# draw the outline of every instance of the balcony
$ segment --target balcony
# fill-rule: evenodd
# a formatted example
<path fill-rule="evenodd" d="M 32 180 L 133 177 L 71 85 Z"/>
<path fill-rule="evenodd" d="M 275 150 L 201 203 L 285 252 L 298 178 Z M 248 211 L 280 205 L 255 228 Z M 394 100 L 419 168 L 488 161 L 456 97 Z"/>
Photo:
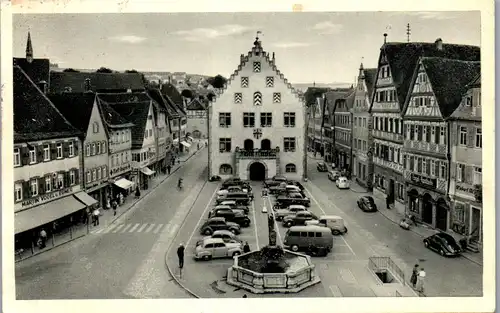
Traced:
<path fill-rule="evenodd" d="M 446 145 L 442 144 L 438 144 L 426 142 L 418 141 L 411 141 L 405 140 L 404 144 L 404 148 L 426 152 L 442 154 L 446 154 L 447 149 Z"/>
<path fill-rule="evenodd" d="M 248 150 L 242 150 L 241 151 L 239 147 L 236 147 L 235 152 L 236 154 L 236 158 L 241 159 L 275 159 L 277 158 L 280 151 L 279 148 L 267 150 L 258 149 Z"/>
<path fill-rule="evenodd" d="M 397 163 L 391 162 L 393 161 L 384 160 L 378 157 L 373 157 L 373 160 L 374 164 L 397 171 L 401 173 L 403 173 L 403 165 Z"/>
<path fill-rule="evenodd" d="M 397 142 L 401 142 L 403 141 L 403 137 L 401 134 L 385 132 L 380 130 L 373 130 L 373 137 L 380 139 Z"/>

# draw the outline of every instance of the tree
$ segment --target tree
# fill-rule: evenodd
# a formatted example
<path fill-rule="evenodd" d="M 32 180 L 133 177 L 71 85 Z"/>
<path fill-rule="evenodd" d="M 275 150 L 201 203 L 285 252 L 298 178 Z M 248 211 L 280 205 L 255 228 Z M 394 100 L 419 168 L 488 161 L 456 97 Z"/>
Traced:
<path fill-rule="evenodd" d="M 213 101 L 215 98 L 215 94 L 211 92 L 207 94 L 207 98 L 209 101 Z"/>
<path fill-rule="evenodd" d="M 194 96 L 192 91 L 188 89 L 184 89 L 181 93 L 181 94 L 183 97 L 192 99 L 193 97 Z"/>
<path fill-rule="evenodd" d="M 62 71 L 64 72 L 79 72 L 79 71 L 72 68 L 67 68 Z"/>
<path fill-rule="evenodd" d="M 113 70 L 110 69 L 105 67 L 101 67 L 94 72 L 99 73 L 113 73 Z"/>
<path fill-rule="evenodd" d="M 219 89 L 223 88 L 227 82 L 227 79 L 219 74 L 214 77 L 211 77 L 207 79 L 207 82 L 214 87 L 214 88 Z"/>

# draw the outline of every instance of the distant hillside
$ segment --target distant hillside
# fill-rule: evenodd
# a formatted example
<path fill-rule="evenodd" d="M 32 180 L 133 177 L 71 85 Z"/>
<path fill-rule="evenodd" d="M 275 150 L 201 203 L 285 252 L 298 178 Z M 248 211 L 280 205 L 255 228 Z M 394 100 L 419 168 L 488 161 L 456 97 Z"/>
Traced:
<path fill-rule="evenodd" d="M 310 87 L 327 88 L 335 89 L 336 88 L 346 88 L 350 87 L 353 83 L 315 83 L 317 84 L 311 83 L 298 83 L 296 84 L 292 84 L 294 88 L 300 90 L 304 92 Z"/>

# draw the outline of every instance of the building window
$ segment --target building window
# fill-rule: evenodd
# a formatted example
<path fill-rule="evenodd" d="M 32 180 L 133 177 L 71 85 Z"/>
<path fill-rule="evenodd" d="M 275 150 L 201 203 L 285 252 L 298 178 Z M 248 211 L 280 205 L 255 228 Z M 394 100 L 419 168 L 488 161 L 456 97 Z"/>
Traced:
<path fill-rule="evenodd" d="M 94 122 L 93 125 L 93 131 L 94 133 L 98 133 L 99 131 L 99 126 L 98 122 Z"/>
<path fill-rule="evenodd" d="M 108 167 L 104 166 L 102 168 L 102 174 L 103 178 L 106 178 L 107 176 L 107 168 Z"/>
<path fill-rule="evenodd" d="M 102 142 L 101 149 L 102 149 L 102 153 L 106 153 L 106 142 Z"/>
<path fill-rule="evenodd" d="M 68 155 L 69 157 L 73 157 L 74 155 L 74 143 L 72 142 L 71 141 L 68 145 L 69 154 Z"/>
<path fill-rule="evenodd" d="M 285 112 L 284 115 L 284 126 L 287 127 L 295 127 L 295 113 L 293 112 Z"/>
<path fill-rule="evenodd" d="M 445 162 L 441 162 L 441 167 L 440 178 L 445 179 L 446 179 L 446 164 Z"/>
<path fill-rule="evenodd" d="M 96 169 L 93 169 L 92 172 L 92 181 L 96 181 L 97 179 L 97 173 Z"/>
<path fill-rule="evenodd" d="M 464 223 L 465 221 L 465 208 L 464 204 L 459 202 L 455 202 L 455 215 L 456 221 L 460 223 Z"/>
<path fill-rule="evenodd" d="M 90 183 L 92 181 L 91 172 L 89 171 L 87 171 L 87 183 Z"/>
<path fill-rule="evenodd" d="M 153 134 L 153 130 L 151 129 L 149 129 L 149 136 L 151 137 Z"/>
<path fill-rule="evenodd" d="M 97 153 L 98 155 L 101 154 L 101 143 L 99 142 L 96 143 L 97 149 Z"/>
<path fill-rule="evenodd" d="M 71 170 L 69 173 L 70 180 L 70 184 L 73 185 L 75 185 L 76 181 L 75 172 L 74 170 Z"/>
<path fill-rule="evenodd" d="M 37 196 L 38 194 L 38 183 L 37 179 L 32 179 L 30 182 L 30 188 L 31 196 Z"/>
<path fill-rule="evenodd" d="M 287 152 L 295 152 L 296 146 L 295 137 L 284 137 L 284 151 Z"/>
<path fill-rule="evenodd" d="M 36 163 L 36 148 L 32 146 L 29 149 L 29 156 L 30 164 Z"/>
<path fill-rule="evenodd" d="M 219 123 L 220 127 L 230 127 L 231 125 L 231 113 L 219 113 Z"/>
<path fill-rule="evenodd" d="M 445 131 L 445 127 L 440 127 L 440 144 L 446 144 L 446 138 Z"/>
<path fill-rule="evenodd" d="M 57 151 L 57 159 L 59 159 L 63 158 L 63 150 L 62 143 L 58 143 L 56 147 Z"/>
<path fill-rule="evenodd" d="M 228 164 L 222 164 L 219 169 L 219 174 L 224 175 L 232 175 L 233 173 L 232 166 Z"/>
<path fill-rule="evenodd" d="M 261 73 L 261 63 L 259 62 L 253 62 L 253 72 L 259 73 L 260 71 Z"/>
<path fill-rule="evenodd" d="M 266 77 L 266 87 L 274 87 L 274 77 L 270 76 L 271 77 Z"/>
<path fill-rule="evenodd" d="M 22 189 L 22 184 L 15 184 L 15 201 L 18 202 L 16 201 L 21 201 L 22 199 L 22 194 L 23 196 Z"/>
<path fill-rule="evenodd" d="M 436 161 L 432 160 L 430 162 L 430 172 L 431 176 L 435 177 L 436 176 L 435 167 L 435 162 Z"/>
<path fill-rule="evenodd" d="M 289 163 L 291 164 L 287 164 L 285 168 L 285 172 L 288 173 L 296 173 L 296 168 L 295 164 Z"/>
<path fill-rule="evenodd" d="M 281 93 L 277 92 L 279 93 L 273 93 L 273 103 L 281 103 Z"/>
<path fill-rule="evenodd" d="M 246 127 L 255 127 L 255 113 L 251 112 L 252 113 L 246 112 L 248 113 L 243 113 L 243 126 Z"/>
<path fill-rule="evenodd" d="M 474 167 L 474 171 L 473 182 L 474 185 L 478 184 L 482 184 L 482 168 L 480 167 Z"/>
<path fill-rule="evenodd" d="M 475 145 L 476 148 L 482 148 L 482 129 L 480 128 L 476 128 Z"/>
<path fill-rule="evenodd" d="M 92 143 L 92 155 L 96 155 L 96 144 L 94 143 Z"/>
<path fill-rule="evenodd" d="M 14 148 L 14 166 L 19 166 L 21 165 L 20 156 L 20 149 L 18 148 Z"/>
<path fill-rule="evenodd" d="M 231 152 L 231 138 L 220 138 L 219 141 L 219 146 L 220 152 Z"/>
<path fill-rule="evenodd" d="M 254 105 L 258 106 L 262 105 L 262 94 L 259 92 L 255 92 L 253 95 L 253 101 Z"/>
<path fill-rule="evenodd" d="M 234 103 L 242 103 L 242 93 L 235 93 L 234 96 Z"/>
<path fill-rule="evenodd" d="M 98 168 L 97 171 L 97 178 L 98 180 L 102 179 L 102 172 L 101 168 Z"/>
<path fill-rule="evenodd" d="M 52 180 L 50 176 L 49 176 L 45 178 L 45 191 L 46 193 L 51 192 L 52 188 Z"/>
<path fill-rule="evenodd" d="M 241 87 L 243 88 L 247 88 L 249 85 L 249 77 L 241 77 Z"/>
<path fill-rule="evenodd" d="M 467 96 L 466 99 L 466 106 L 472 106 L 472 96 Z"/>
<path fill-rule="evenodd" d="M 126 140 L 125 136 L 125 132 L 122 131 L 121 134 L 121 142 L 125 142 Z"/>
<path fill-rule="evenodd" d="M 49 161 L 50 159 L 50 146 L 49 144 L 45 144 L 43 149 L 44 151 L 44 161 Z"/>
<path fill-rule="evenodd" d="M 460 127 L 459 137 L 459 141 L 460 145 L 467 145 L 467 127 L 462 127 L 464 126 Z"/>
<path fill-rule="evenodd" d="M 90 156 L 91 149 L 90 144 L 86 144 L 86 156 Z"/>
<path fill-rule="evenodd" d="M 272 127 L 272 113 L 261 113 L 260 116 L 260 121 L 261 127 Z"/>
<path fill-rule="evenodd" d="M 57 186 L 60 190 L 61 189 L 64 187 L 64 175 L 62 174 L 58 174 L 57 177 Z"/>

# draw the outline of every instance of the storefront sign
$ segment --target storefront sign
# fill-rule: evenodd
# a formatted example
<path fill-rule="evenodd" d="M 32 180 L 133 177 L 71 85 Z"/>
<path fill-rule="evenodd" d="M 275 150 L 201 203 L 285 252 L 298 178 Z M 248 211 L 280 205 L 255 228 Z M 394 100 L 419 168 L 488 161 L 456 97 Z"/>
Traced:
<path fill-rule="evenodd" d="M 426 187 L 431 187 L 435 189 L 437 185 L 437 180 L 434 178 L 429 178 L 425 177 L 412 173 L 411 173 L 410 177 L 412 182 L 416 184 L 422 185 Z"/>
<path fill-rule="evenodd" d="M 457 184 L 456 187 L 457 191 L 459 191 L 464 192 L 468 194 L 473 195 L 475 191 L 475 189 L 474 187 L 467 184 Z"/>
<path fill-rule="evenodd" d="M 130 163 L 125 165 L 119 166 L 120 167 L 115 167 L 110 170 L 110 174 L 111 176 L 119 174 L 123 172 L 131 169 Z"/>
<path fill-rule="evenodd" d="M 70 193 L 73 193 L 73 187 L 68 187 L 70 188 L 67 188 L 52 192 L 48 194 L 42 195 L 36 198 L 26 200 L 21 203 L 21 206 L 24 207 L 29 206 L 38 205 L 53 199 L 58 198 Z"/>

